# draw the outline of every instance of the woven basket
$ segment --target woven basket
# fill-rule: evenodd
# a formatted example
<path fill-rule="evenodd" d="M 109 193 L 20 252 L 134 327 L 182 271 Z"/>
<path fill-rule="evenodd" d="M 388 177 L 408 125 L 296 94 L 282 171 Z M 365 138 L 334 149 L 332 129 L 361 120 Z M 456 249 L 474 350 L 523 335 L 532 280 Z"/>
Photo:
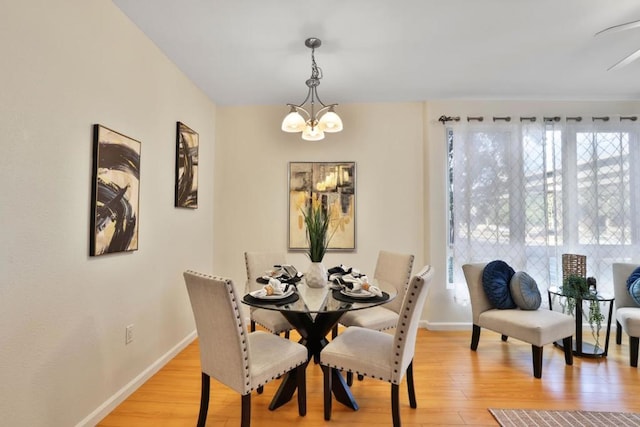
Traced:
<path fill-rule="evenodd" d="M 568 254 L 563 254 L 562 257 L 563 283 L 567 276 L 574 275 L 586 278 L 587 271 L 586 264 L 586 255 Z"/>

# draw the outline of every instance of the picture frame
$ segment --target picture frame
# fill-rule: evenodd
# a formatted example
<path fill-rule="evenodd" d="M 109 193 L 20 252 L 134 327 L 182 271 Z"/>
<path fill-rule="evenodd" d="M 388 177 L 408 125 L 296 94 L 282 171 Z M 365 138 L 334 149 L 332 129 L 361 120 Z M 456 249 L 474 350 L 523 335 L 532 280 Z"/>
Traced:
<path fill-rule="evenodd" d="M 290 251 L 303 251 L 308 249 L 308 245 L 303 210 L 307 210 L 313 198 L 317 199 L 330 215 L 331 219 L 330 230 L 332 234 L 328 247 L 328 251 L 356 251 L 356 163 L 352 161 L 344 162 L 289 162 L 288 167 L 289 202 L 288 247 Z"/>
<path fill-rule="evenodd" d="M 93 128 L 93 160 L 90 226 L 90 256 L 97 256 L 112 253 L 134 251 L 138 249 L 139 211 L 140 165 L 141 143 L 134 139 L 96 123 Z"/>
<path fill-rule="evenodd" d="M 198 205 L 198 166 L 199 134 L 181 122 L 177 122 L 176 131 L 176 153 L 175 176 L 175 194 L 174 207 L 197 209 Z"/>

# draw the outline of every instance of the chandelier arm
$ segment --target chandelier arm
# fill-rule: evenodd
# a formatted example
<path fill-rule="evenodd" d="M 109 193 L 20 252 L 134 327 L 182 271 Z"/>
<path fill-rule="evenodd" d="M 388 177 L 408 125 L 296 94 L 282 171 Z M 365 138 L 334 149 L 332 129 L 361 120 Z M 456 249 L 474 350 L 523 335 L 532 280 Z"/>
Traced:
<path fill-rule="evenodd" d="M 309 86 L 308 91 L 308 92 L 304 100 L 299 104 L 288 104 L 286 105 L 293 106 L 298 108 L 302 108 L 302 106 L 306 104 L 310 97 L 311 97 L 312 101 L 313 101 L 312 92 L 313 88 Z"/>
<path fill-rule="evenodd" d="M 287 104 L 287 106 L 294 108 L 296 112 L 300 113 L 301 112 L 305 114 L 303 114 L 304 116 L 303 118 L 306 122 L 310 117 L 310 115 L 308 111 L 300 105 L 291 104 Z"/>
<path fill-rule="evenodd" d="M 323 103 L 323 108 L 317 111 L 316 116 L 318 117 L 322 114 L 324 113 L 331 108 L 339 104 L 324 105 Z"/>
<path fill-rule="evenodd" d="M 315 95 L 315 99 L 322 105 L 323 109 L 329 107 L 333 105 L 334 106 L 339 104 L 334 104 L 328 105 L 324 104 L 320 98 L 319 97 L 316 90 L 314 88 Z"/>

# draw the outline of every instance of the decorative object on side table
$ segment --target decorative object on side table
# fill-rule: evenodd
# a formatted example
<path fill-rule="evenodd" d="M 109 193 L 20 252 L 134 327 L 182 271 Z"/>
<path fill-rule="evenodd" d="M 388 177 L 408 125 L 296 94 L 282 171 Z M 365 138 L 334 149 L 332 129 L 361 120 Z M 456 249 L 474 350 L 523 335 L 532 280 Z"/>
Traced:
<path fill-rule="evenodd" d="M 601 311 L 599 300 L 592 298 L 596 291 L 596 279 L 592 277 L 587 278 L 574 274 L 570 274 L 563 279 L 563 295 L 567 297 L 566 302 L 566 310 L 569 315 L 574 315 L 576 302 L 578 300 L 588 300 L 589 304 L 588 319 L 594 340 L 596 349 L 601 348 L 599 340 L 602 324 L 604 317 Z"/>
<path fill-rule="evenodd" d="M 330 240 L 335 232 L 335 226 L 332 232 L 330 226 L 331 220 L 330 216 L 322 205 L 318 198 L 313 197 L 310 204 L 307 209 L 302 211 L 306 228 L 306 234 L 309 247 L 307 253 L 310 260 L 311 264 L 305 276 L 307 285 L 311 287 L 324 287 L 327 282 L 327 270 L 322 262 Z"/>

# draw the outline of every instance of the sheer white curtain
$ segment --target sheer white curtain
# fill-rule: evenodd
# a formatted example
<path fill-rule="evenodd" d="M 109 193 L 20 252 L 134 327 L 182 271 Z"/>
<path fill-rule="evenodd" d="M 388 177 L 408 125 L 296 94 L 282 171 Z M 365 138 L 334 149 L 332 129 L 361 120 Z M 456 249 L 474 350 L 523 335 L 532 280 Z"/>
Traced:
<path fill-rule="evenodd" d="M 543 292 L 549 285 L 557 285 L 561 276 L 561 253 L 587 254 L 587 273 L 598 280 L 598 290 L 612 292 L 611 266 L 612 262 L 637 260 L 639 254 L 640 226 L 637 214 L 640 210 L 640 174 L 634 174 L 631 165 L 639 164 L 638 125 L 616 119 L 606 122 L 589 118 L 579 121 L 522 121 L 472 122 L 448 125 L 447 132 L 449 151 L 449 282 L 459 303 L 467 303 L 468 295 L 460 266 L 469 262 L 486 262 L 500 258 L 517 270 L 527 271 L 537 282 Z"/>

